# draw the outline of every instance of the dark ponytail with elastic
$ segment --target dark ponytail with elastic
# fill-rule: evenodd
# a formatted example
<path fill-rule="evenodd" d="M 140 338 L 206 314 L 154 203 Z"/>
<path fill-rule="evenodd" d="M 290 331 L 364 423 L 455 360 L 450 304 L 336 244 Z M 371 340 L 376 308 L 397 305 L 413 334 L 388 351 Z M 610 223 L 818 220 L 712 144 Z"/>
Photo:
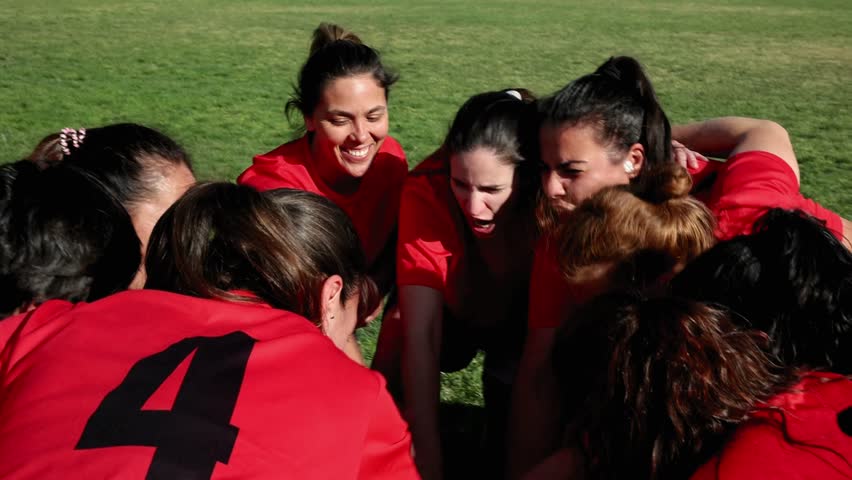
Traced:
<path fill-rule="evenodd" d="M 303 116 L 310 116 L 318 105 L 322 92 L 331 81 L 341 78 L 364 74 L 370 74 L 383 89 L 387 98 L 390 87 L 397 81 L 398 76 L 385 68 L 377 51 L 363 43 L 357 35 L 335 24 L 321 23 L 314 31 L 309 57 L 300 70 L 298 81 L 290 100 L 286 104 L 285 113 L 289 115 L 298 112 Z"/>
<path fill-rule="evenodd" d="M 638 142 L 643 146 L 645 153 L 645 165 L 636 178 L 640 180 L 657 167 L 671 162 L 671 129 L 670 124 L 658 101 L 654 88 L 639 62 L 630 56 L 611 57 L 593 73 L 576 79 L 551 96 L 541 101 L 539 109 L 543 124 L 557 126 L 592 125 L 597 129 L 598 141 L 620 153 L 625 151 Z"/>

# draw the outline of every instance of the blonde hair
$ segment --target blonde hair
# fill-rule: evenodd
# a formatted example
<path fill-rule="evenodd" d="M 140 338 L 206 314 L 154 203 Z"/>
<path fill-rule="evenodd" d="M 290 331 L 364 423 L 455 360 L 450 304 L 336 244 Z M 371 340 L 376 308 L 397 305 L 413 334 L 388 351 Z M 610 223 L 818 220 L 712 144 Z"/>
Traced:
<path fill-rule="evenodd" d="M 714 244 L 715 221 L 711 212 L 699 201 L 688 196 L 693 181 L 685 169 L 677 165 L 670 165 L 659 168 L 636 185 L 611 186 L 603 189 L 581 204 L 558 226 L 553 237 L 562 271 L 569 278 L 577 278 L 588 267 L 610 264 L 622 271 L 630 270 L 635 282 L 637 273 L 651 281 L 694 258 Z"/>

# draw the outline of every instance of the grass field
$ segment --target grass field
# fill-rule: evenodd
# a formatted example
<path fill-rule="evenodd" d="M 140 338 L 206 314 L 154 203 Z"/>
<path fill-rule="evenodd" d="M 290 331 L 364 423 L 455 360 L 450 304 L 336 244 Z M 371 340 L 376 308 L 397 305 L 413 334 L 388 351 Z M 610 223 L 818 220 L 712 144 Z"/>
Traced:
<path fill-rule="evenodd" d="M 26 154 L 42 136 L 66 126 L 93 126 L 120 121 L 133 121 L 159 127 L 183 143 L 194 157 L 200 178 L 233 180 L 255 155 L 290 139 L 293 129 L 281 113 L 297 70 L 306 57 L 310 32 L 321 20 L 344 24 L 383 52 L 386 63 L 402 75 L 391 95 L 391 133 L 401 141 L 413 165 L 438 145 L 456 108 L 474 92 L 522 85 L 542 95 L 593 69 L 612 54 L 632 54 L 645 63 L 673 123 L 724 115 L 740 115 L 774 119 L 788 127 L 799 155 L 805 192 L 848 217 L 852 215 L 852 111 L 852 11 L 848 0 L 672 1 L 530 1 L 514 0 L 329 2 L 318 7 L 293 2 L 197 0 L 174 2 L 1 0 L 0 27 L 0 160 L 12 161 Z M 444 378 L 444 401 L 480 404 L 481 397 L 475 368 Z M 369 357 L 376 327 L 361 334 Z"/>

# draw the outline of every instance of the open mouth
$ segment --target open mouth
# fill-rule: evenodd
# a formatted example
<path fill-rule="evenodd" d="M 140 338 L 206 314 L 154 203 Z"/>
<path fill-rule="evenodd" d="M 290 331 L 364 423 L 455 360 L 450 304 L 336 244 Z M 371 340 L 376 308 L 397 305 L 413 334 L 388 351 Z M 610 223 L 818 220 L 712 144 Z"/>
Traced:
<path fill-rule="evenodd" d="M 469 217 L 468 219 L 471 227 L 474 233 L 481 235 L 486 235 L 492 233 L 494 229 L 495 225 L 494 220 L 483 220 Z"/>
<path fill-rule="evenodd" d="M 369 154 L 371 150 L 371 146 L 349 149 L 341 147 L 340 150 L 341 154 L 349 159 L 356 161 L 362 161 L 368 158 Z"/>

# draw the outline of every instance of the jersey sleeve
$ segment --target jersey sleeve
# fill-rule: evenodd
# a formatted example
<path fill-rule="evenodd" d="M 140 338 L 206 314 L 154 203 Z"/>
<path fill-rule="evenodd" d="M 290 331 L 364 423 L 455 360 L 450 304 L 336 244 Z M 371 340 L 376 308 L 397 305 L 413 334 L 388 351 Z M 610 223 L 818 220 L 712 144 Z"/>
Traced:
<path fill-rule="evenodd" d="M 443 292 L 447 282 L 447 277 L 452 254 L 452 236 L 456 229 L 449 214 L 447 205 L 441 204 L 426 177 L 409 177 L 405 182 L 400 201 L 399 224 L 397 251 L 397 284 L 401 286 L 412 285 L 426 286 Z"/>
<path fill-rule="evenodd" d="M 236 178 L 238 184 L 250 186 L 260 191 L 282 188 L 292 188 L 317 193 L 321 193 L 313 179 L 307 166 L 311 160 L 307 138 L 304 136 L 291 142 L 284 144 L 269 152 L 254 156 L 252 165 Z"/>
<path fill-rule="evenodd" d="M 773 208 L 798 209 L 824 222 L 826 226 L 838 238 L 842 237 L 842 222 L 840 216 L 801 194 L 796 176 L 788 164 L 778 156 L 765 151 L 749 151 L 740 153 L 732 157 L 722 166 L 718 168 L 718 175 L 713 185 L 707 204 L 716 217 L 718 223 L 717 237 L 723 240 L 731 238 L 737 235 L 750 233 L 753 225 L 767 210 Z"/>
<path fill-rule="evenodd" d="M 411 454 L 412 443 L 410 434 L 406 425 L 386 388 L 385 379 L 378 374 L 374 374 L 378 380 L 378 390 L 374 408 L 367 430 L 362 458 L 357 479 L 419 479 Z"/>
<path fill-rule="evenodd" d="M 260 157 L 255 157 L 254 164 L 246 169 L 243 173 L 238 176 L 237 181 L 238 184 L 252 187 L 259 191 L 269 190 L 279 188 L 291 187 L 291 182 L 270 165 L 267 166 L 268 160 L 259 160 Z"/>
<path fill-rule="evenodd" d="M 547 239 L 543 238 L 538 242 L 535 250 L 530 283 L 528 314 L 528 325 L 529 329 L 548 328 L 555 328 L 559 326 L 570 304 L 570 299 L 567 283 L 559 270 L 555 253 L 548 245 Z"/>

